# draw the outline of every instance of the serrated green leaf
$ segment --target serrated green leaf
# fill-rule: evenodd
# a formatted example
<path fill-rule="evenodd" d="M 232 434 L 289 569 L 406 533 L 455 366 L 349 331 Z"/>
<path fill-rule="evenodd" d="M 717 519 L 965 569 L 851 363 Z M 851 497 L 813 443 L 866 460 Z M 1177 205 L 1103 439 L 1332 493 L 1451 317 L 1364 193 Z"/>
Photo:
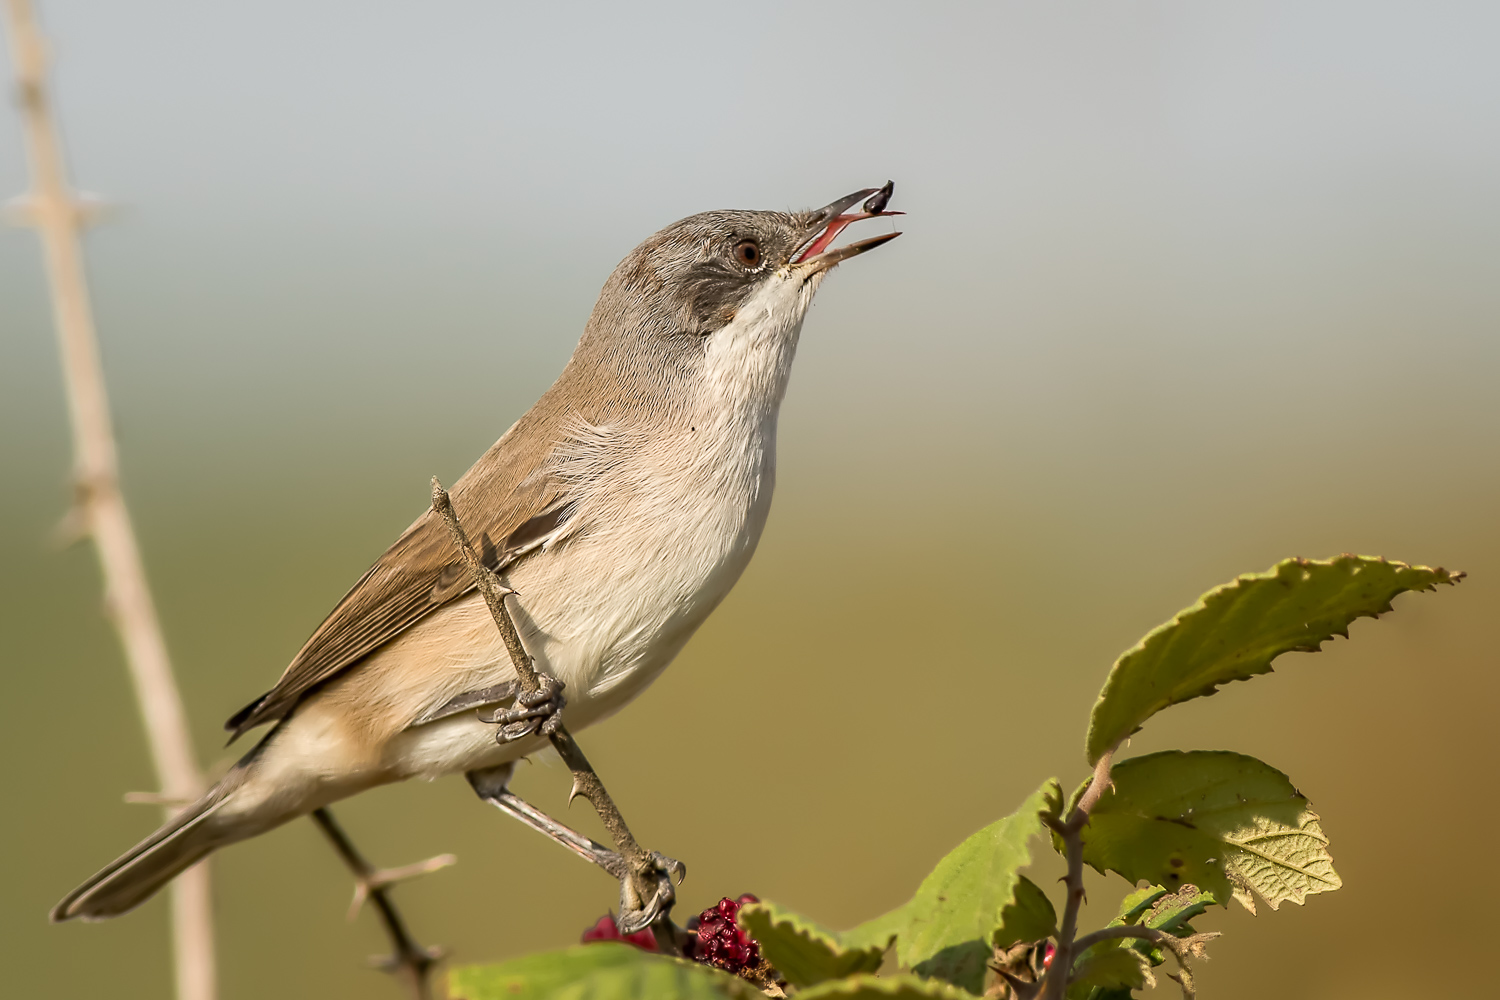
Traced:
<path fill-rule="evenodd" d="M 1204 595 L 1198 602 L 1152 632 L 1114 664 L 1092 712 L 1085 750 L 1091 765 L 1155 714 L 1170 705 L 1214 692 L 1219 685 L 1269 671 L 1273 659 L 1289 651 L 1315 651 L 1333 635 L 1346 635 L 1351 621 L 1390 610 L 1390 601 L 1400 593 L 1456 583 L 1464 574 L 1366 557 L 1347 555 L 1324 561 L 1287 559 L 1265 573 L 1245 575 Z"/>
<path fill-rule="evenodd" d="M 1120 903 L 1120 914 L 1107 926 L 1121 926 L 1135 923 L 1141 915 L 1151 909 L 1156 902 L 1169 894 L 1167 889 L 1157 884 L 1131 892 Z"/>
<path fill-rule="evenodd" d="M 878 978 L 869 974 L 859 974 L 848 978 L 826 982 L 797 993 L 797 1000 L 973 1000 L 972 995 L 941 981 L 929 980 L 910 975 L 900 975 Z"/>
<path fill-rule="evenodd" d="M 977 993 L 982 985 L 985 961 L 973 962 L 981 949 L 987 959 L 994 933 L 1002 927 L 1005 909 L 1015 905 L 1020 869 L 1030 862 L 1030 840 L 1043 831 L 1040 813 L 1046 809 L 1051 782 L 1029 797 L 1016 812 L 976 832 L 941 860 L 919 887 L 912 900 L 903 908 L 905 927 L 898 930 L 896 951 L 899 962 L 923 975 L 936 976 Z"/>
<path fill-rule="evenodd" d="M 767 901 L 742 906 L 737 917 L 739 925 L 760 944 L 763 955 L 792 985 L 802 987 L 860 972 L 875 972 L 882 963 L 885 945 L 846 949 L 838 934 L 790 910 Z"/>
<path fill-rule="evenodd" d="M 1055 922 L 1050 901 L 1033 884 L 1021 889 L 1023 879 L 1017 870 L 1030 862 L 1029 839 L 1043 829 L 1040 813 L 1055 814 L 1061 803 L 1060 787 L 1052 779 L 1029 798 L 1017 812 L 978 831 L 943 858 L 923 882 L 912 899 L 896 909 L 838 935 L 845 948 L 877 947 L 883 950 L 895 939 L 898 961 L 923 976 L 940 978 L 977 992 L 981 988 L 987 962 L 997 935 L 1002 936 L 1008 919 L 1023 934 L 1043 922 Z"/>
<path fill-rule="evenodd" d="M 562 950 L 524 956 L 501 963 L 454 967 L 448 974 L 450 996 L 467 1000 L 488 1000 L 503 997 L 531 998 L 548 996 L 553 991 L 595 972 L 633 964 L 639 961 L 640 950 L 626 945 L 601 942 Z"/>
<path fill-rule="evenodd" d="M 1038 941 L 1053 935 L 1056 930 L 1056 911 L 1051 901 L 1040 887 L 1024 876 L 1018 876 L 1013 902 L 1003 909 L 1000 927 L 992 934 L 991 945 L 1005 950 L 1020 942 Z"/>
<path fill-rule="evenodd" d="M 850 949 L 877 948 L 882 952 L 889 949 L 901 930 L 905 929 L 908 924 L 907 908 L 910 906 L 910 901 L 895 909 L 838 934 L 843 947 Z"/>
<path fill-rule="evenodd" d="M 989 960 L 993 954 L 992 947 L 983 940 L 971 939 L 944 948 L 925 960 L 916 964 L 912 969 L 915 974 L 925 979 L 939 980 L 961 988 L 972 994 L 978 994 L 982 991 Z"/>
<path fill-rule="evenodd" d="M 1213 894 L 1188 883 L 1174 893 L 1166 894 L 1155 900 L 1140 921 L 1142 925 L 1180 936 L 1180 932 L 1188 926 L 1186 922 L 1206 912 L 1208 907 L 1219 902 Z"/>
<path fill-rule="evenodd" d="M 1162 887 L 1154 885 L 1131 893 L 1121 903 L 1120 914 L 1106 926 L 1111 927 L 1140 924 L 1180 936 L 1193 934 L 1193 930 L 1185 921 L 1200 914 L 1217 901 L 1212 894 L 1186 884 L 1174 894 Z M 1162 965 L 1166 957 L 1161 949 L 1144 940 L 1116 938 L 1104 941 L 1092 946 L 1075 959 L 1075 967 L 1111 948 L 1131 947 L 1146 957 L 1152 966 Z M 1108 1000 L 1109 991 L 1100 989 L 1089 1000 Z"/>
<path fill-rule="evenodd" d="M 1145 914 L 1152 910 L 1156 902 L 1170 895 L 1164 887 L 1154 885 L 1128 893 L 1121 902 L 1119 914 L 1109 922 L 1108 927 L 1134 925 Z M 1106 952 L 1115 949 L 1132 947 L 1137 943 L 1127 939 L 1110 939 L 1091 946 L 1074 957 L 1074 970 L 1080 969 Z M 1112 987 L 1098 986 L 1088 992 L 1077 990 L 1077 996 L 1087 996 L 1089 1000 L 1109 1000 L 1116 997 L 1131 996 L 1130 987 Z M 1152 966 L 1161 964 L 1147 943 L 1139 942 L 1147 945 L 1147 949 L 1136 949 L 1146 956 Z"/>
<path fill-rule="evenodd" d="M 1074 965 L 1075 977 L 1068 986 L 1067 995 L 1071 1000 L 1088 1000 L 1096 989 L 1105 991 L 1142 989 L 1156 984 L 1147 958 L 1133 949 L 1116 947 L 1096 951 L 1092 949 Z"/>
<path fill-rule="evenodd" d="M 1230 752 L 1170 751 L 1122 761 L 1112 769 L 1113 787 L 1099 799 L 1083 832 L 1085 860 L 1100 871 L 1114 870 L 1133 883 L 1142 880 L 1175 888 L 1190 884 L 1204 888 L 1221 902 L 1233 895 L 1254 912 L 1253 889 L 1275 909 L 1284 899 L 1302 903 L 1307 895 L 1341 887 L 1316 814 L 1284 774 L 1254 758 Z"/>
<path fill-rule="evenodd" d="M 563 950 L 533 955 L 495 964 L 457 967 L 448 974 L 448 993 L 452 1000 L 675 1000 L 760 1000 L 764 995 L 743 979 L 697 963 L 660 956 L 619 942 L 597 942 Z"/>

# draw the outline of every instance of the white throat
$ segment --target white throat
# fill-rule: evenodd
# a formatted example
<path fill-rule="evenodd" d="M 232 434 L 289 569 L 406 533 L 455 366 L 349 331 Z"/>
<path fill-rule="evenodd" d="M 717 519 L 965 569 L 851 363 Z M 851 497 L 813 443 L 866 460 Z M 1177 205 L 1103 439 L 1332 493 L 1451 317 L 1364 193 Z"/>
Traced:
<path fill-rule="evenodd" d="M 770 276 L 727 325 L 707 337 L 701 401 L 704 416 L 731 433 L 759 428 L 769 432 L 773 448 L 776 416 L 785 393 L 803 321 L 823 273 L 808 278 L 786 267 Z"/>

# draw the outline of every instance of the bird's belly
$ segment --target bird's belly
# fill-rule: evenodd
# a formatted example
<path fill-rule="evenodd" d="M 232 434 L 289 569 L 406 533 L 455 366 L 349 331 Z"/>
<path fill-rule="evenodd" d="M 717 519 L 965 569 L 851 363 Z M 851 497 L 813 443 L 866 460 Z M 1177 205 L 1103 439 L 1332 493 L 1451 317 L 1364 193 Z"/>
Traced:
<path fill-rule="evenodd" d="M 517 593 L 506 601 L 538 670 L 565 682 L 566 723 L 577 731 L 618 711 L 659 675 L 733 586 L 751 558 L 765 521 L 767 502 L 733 505 L 706 503 L 696 519 L 679 519 L 677 531 L 661 531 L 661 520 L 636 519 L 646 530 L 593 533 L 526 558 L 505 579 Z M 412 707 L 408 719 L 458 694 L 513 679 L 514 671 L 481 597 L 472 593 L 424 619 L 350 678 L 369 671 L 385 675 L 381 702 Z M 497 765 L 542 749 L 543 740 L 497 747 L 492 726 L 478 721 L 474 712 L 466 711 L 446 719 L 394 733 L 381 750 L 379 768 L 396 777 L 443 774 Z"/>
<path fill-rule="evenodd" d="M 570 725 L 578 729 L 613 713 L 635 696 L 663 670 L 734 585 L 751 559 L 765 521 L 767 503 L 706 502 L 696 518 L 681 518 L 675 530 L 663 530 L 663 518 L 642 517 L 634 522 L 641 527 L 575 539 L 554 553 L 520 564 L 509 582 L 520 594 L 512 600 L 526 645 L 540 667 L 567 683 Z"/>

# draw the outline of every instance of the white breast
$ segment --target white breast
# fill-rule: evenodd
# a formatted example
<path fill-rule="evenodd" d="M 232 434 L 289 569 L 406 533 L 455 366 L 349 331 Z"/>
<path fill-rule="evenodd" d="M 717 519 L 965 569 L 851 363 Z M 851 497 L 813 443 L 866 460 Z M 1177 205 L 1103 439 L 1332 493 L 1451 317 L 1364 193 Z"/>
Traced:
<path fill-rule="evenodd" d="M 768 514 L 774 485 L 776 425 L 805 310 L 801 281 L 794 287 L 773 287 L 743 306 L 735 320 L 706 339 L 703 374 L 689 415 L 650 440 L 623 442 L 608 438 L 630 432 L 614 428 L 581 428 L 576 482 L 585 482 L 605 471 L 596 465 L 609 460 L 608 474 L 593 481 L 607 484 L 584 530 L 553 551 L 518 565 L 512 582 L 535 630 L 528 647 L 570 686 L 570 725 L 584 725 L 621 707 L 661 671 L 739 578 L 757 545 Z"/>

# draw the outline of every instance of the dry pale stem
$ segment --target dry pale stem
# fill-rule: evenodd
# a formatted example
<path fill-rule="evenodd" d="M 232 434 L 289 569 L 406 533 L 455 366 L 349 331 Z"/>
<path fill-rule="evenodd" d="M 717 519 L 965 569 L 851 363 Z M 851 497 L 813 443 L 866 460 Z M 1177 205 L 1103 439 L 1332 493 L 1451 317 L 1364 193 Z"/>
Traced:
<path fill-rule="evenodd" d="M 93 537 L 104 581 L 106 611 L 121 639 L 164 801 L 192 801 L 202 792 L 202 780 L 130 519 L 118 486 L 116 448 L 81 255 L 79 228 L 87 213 L 69 188 L 56 127 L 47 100 L 45 81 L 46 49 L 28 0 L 5 0 L 5 12 L 17 78 L 17 90 L 33 187 L 17 212 L 21 222 L 35 228 L 42 239 L 74 440 L 76 507 L 67 520 Z M 171 889 L 176 990 L 179 1000 L 214 1000 L 216 980 L 208 870 L 202 863 L 177 877 Z M 169 804 L 165 810 L 169 818 L 179 807 Z"/>

